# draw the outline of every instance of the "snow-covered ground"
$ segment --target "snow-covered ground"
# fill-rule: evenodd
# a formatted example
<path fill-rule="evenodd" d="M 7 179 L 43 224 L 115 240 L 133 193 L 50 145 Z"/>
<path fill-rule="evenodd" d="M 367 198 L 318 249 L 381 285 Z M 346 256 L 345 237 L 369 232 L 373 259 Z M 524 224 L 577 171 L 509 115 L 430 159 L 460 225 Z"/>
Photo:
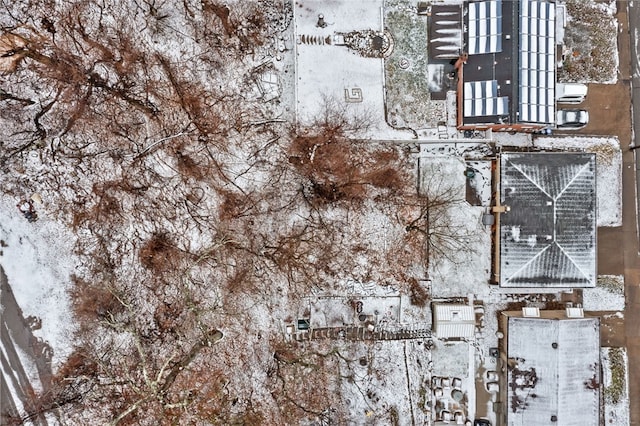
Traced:
<path fill-rule="evenodd" d="M 562 53 L 564 66 L 558 69 L 558 81 L 570 82 L 616 83 L 618 74 L 619 62 L 617 35 L 619 25 L 615 17 L 617 10 L 616 1 L 612 0 L 593 1 L 577 0 L 566 0 L 567 25 L 563 32 L 562 40 L 564 44 Z"/>
<path fill-rule="evenodd" d="M 70 310 L 70 303 L 67 291 L 71 275 L 76 264 L 73 253 L 73 247 L 75 239 L 70 230 L 47 215 L 46 204 L 34 203 L 39 219 L 31 224 L 16 207 L 17 199 L 4 193 L 0 197 L 0 238 L 3 242 L 1 250 L 0 263 L 4 269 L 13 292 L 25 318 L 32 316 L 41 319 L 41 328 L 33 331 L 34 335 L 49 345 L 53 350 L 52 365 L 55 369 L 70 353 L 75 326 Z"/>
<path fill-rule="evenodd" d="M 489 285 L 491 250 L 490 228 L 482 225 L 481 219 L 490 198 L 491 170 L 488 163 L 477 160 L 492 153 L 492 147 L 485 140 L 459 141 L 440 144 L 421 145 L 422 176 L 439 176 L 455 189 L 457 199 L 464 200 L 467 180 L 464 173 L 469 164 L 478 170 L 477 178 L 472 183 L 480 195 L 482 206 L 471 206 L 463 202 L 451 206 L 443 217 L 452 235 L 462 244 L 446 256 L 435 259 L 429 267 L 433 296 L 469 298 L 484 304 L 484 318 L 475 341 L 452 344 L 436 342 L 434 351 L 426 350 L 427 340 L 336 343 L 332 350 L 339 355 L 337 375 L 343 397 L 355 424 L 389 424 L 397 421 L 402 424 L 427 424 L 436 412 L 431 375 L 461 377 L 467 398 L 468 418 L 476 414 L 473 369 L 496 370 L 496 359 L 488 355 L 489 349 L 498 346 L 497 313 L 511 303 L 520 301 L 517 296 L 504 294 L 497 287 Z M 382 59 L 360 57 L 344 47 L 324 43 L 325 37 L 333 37 L 334 33 L 368 29 L 383 30 L 383 0 L 335 1 L 294 1 L 295 29 L 281 39 L 284 51 L 273 65 L 289 75 L 281 75 L 283 87 L 282 104 L 286 111 L 295 110 L 302 120 L 318 115 L 324 97 L 341 101 L 349 114 L 371 114 L 373 132 L 361 135 L 375 139 L 410 140 L 414 133 L 395 130 L 387 125 L 384 114 L 384 72 Z M 29 224 L 15 206 L 19 199 L 3 193 L 0 197 L 0 237 L 3 241 L 0 261 L 25 315 L 41 318 L 42 326 L 33 333 L 52 347 L 54 368 L 70 352 L 74 328 L 66 290 L 76 263 L 73 253 L 75 238 L 69 230 L 48 216 L 46 205 L 35 204 L 40 220 Z M 538 138 L 534 146 L 573 150 L 585 148 L 598 153 L 598 226 L 615 226 L 621 221 L 620 180 L 621 155 L 615 139 L 557 138 Z M 387 243 L 397 238 L 404 230 L 384 216 L 370 213 L 362 223 L 346 218 L 345 223 L 358 228 L 382 254 L 387 252 Z M 429 307 L 411 306 L 405 295 L 397 296 L 371 300 L 365 307 L 380 312 L 388 308 L 393 322 L 426 323 L 431 320 Z M 620 294 L 600 287 L 585 292 L 585 309 L 620 309 Z M 455 127 L 455 97 L 447 96 L 447 127 L 442 135 L 437 128 L 417 132 L 423 138 L 461 138 Z M 533 146 L 530 135 L 510 135 L 505 133 L 495 137 L 497 146 Z M 356 275 L 378 261 L 368 251 L 348 273 Z M 250 187 L 263 176 L 254 171 L 238 182 L 243 187 Z M 623 419 L 622 401 L 613 408 L 607 419 Z M 340 320 L 353 312 L 345 302 L 337 309 Z M 24 354 L 29 376 L 35 380 L 34 367 Z M 243 169 L 244 163 L 238 159 L 238 164 L 226 163 L 228 170 Z M 162 165 L 154 169 L 159 176 L 172 177 Z M 327 27 L 317 27 L 318 14 L 323 14 Z M 266 322 L 272 321 L 266 308 L 264 314 L 254 315 Z M 344 296 L 347 285 L 336 285 L 339 296 Z M 321 309 L 326 317 L 333 305 L 323 305 Z M 159 164 L 166 152 L 152 155 Z M 352 293 L 371 296 L 364 288 Z M 495 420 L 491 405 L 486 416 Z M 295 51 L 297 70 L 292 70 Z M 475 159 L 465 164 L 464 159 Z"/>
<path fill-rule="evenodd" d="M 469 294 L 476 293 L 478 289 L 488 285 L 490 269 L 491 249 L 490 227 L 482 225 L 481 221 L 485 208 L 472 206 L 465 201 L 466 165 L 460 157 L 439 157 L 426 154 L 421 157 L 420 188 L 426 192 L 428 187 L 437 192 L 445 189 L 456 202 L 451 205 L 444 216 L 436 219 L 443 222 L 437 231 L 449 236 L 448 240 L 453 243 L 452 249 L 445 255 L 434 254 L 429 270 L 433 285 L 432 289 L 434 298 L 453 297 L 465 297 Z M 441 194 L 429 194 L 432 196 Z"/>
<path fill-rule="evenodd" d="M 626 426 L 630 424 L 630 405 L 628 383 L 628 358 L 626 348 L 612 348 L 602 347 L 600 357 L 602 366 L 604 401 L 604 425 Z"/>
<path fill-rule="evenodd" d="M 585 288 L 583 291 L 583 308 L 588 311 L 624 311 L 625 307 L 624 286 L 624 277 L 612 275 L 599 275 L 596 287 L 592 288 Z"/>
<path fill-rule="evenodd" d="M 372 124 L 371 130 L 357 135 L 363 137 L 374 137 L 378 139 L 411 139 L 412 133 L 395 130 L 387 125 L 385 117 L 383 59 L 360 56 L 343 45 L 336 45 L 334 39 L 337 33 L 348 33 L 352 31 L 367 30 L 383 31 L 382 0 L 364 0 L 366 1 L 333 2 L 329 4 L 319 1 L 296 2 L 295 12 L 296 66 L 296 94 L 295 105 L 298 118 L 303 123 L 315 117 L 321 116 L 326 102 L 334 102 L 344 108 L 344 112 L 356 116 L 367 116 Z M 317 26 L 319 15 L 323 15 L 327 26 L 323 28 Z"/>

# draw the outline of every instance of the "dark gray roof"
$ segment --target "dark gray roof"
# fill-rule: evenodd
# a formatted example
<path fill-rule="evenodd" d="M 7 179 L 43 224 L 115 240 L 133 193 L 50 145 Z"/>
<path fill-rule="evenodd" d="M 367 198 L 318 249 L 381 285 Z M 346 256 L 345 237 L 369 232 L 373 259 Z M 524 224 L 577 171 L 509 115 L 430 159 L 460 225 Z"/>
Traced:
<path fill-rule="evenodd" d="M 596 172 L 595 154 L 587 153 L 504 153 L 501 158 L 500 195 L 501 204 L 509 207 L 510 211 L 500 215 L 500 286 L 505 287 L 594 287 L 596 282 Z"/>
<path fill-rule="evenodd" d="M 465 49 L 469 55 L 463 74 L 463 97 L 464 101 L 477 100 L 478 92 L 469 92 L 477 87 L 474 83 L 479 82 L 496 90 L 487 91 L 489 100 L 483 103 L 481 98 L 474 109 L 465 104 L 464 124 L 515 123 L 552 124 L 555 120 L 555 21 L 556 15 L 554 2 L 545 0 L 517 0 L 511 1 L 485 0 L 476 2 L 466 2 L 465 21 L 467 30 L 464 34 Z M 482 108 L 483 104 L 491 105 L 499 100 L 499 108 Z"/>
<path fill-rule="evenodd" d="M 507 425 L 515 425 L 546 426 L 555 424 L 569 426 L 598 426 L 600 417 L 600 347 L 599 318 L 563 319 L 529 318 L 509 317 L 507 335 L 507 379 L 506 399 Z M 555 422 L 550 419 L 555 415 Z"/>
<path fill-rule="evenodd" d="M 444 5 L 436 4 L 431 7 L 431 14 L 428 25 L 429 33 L 429 54 L 430 58 L 438 59 L 449 58 L 456 58 L 461 54 L 462 40 L 462 9 L 461 5 Z"/>

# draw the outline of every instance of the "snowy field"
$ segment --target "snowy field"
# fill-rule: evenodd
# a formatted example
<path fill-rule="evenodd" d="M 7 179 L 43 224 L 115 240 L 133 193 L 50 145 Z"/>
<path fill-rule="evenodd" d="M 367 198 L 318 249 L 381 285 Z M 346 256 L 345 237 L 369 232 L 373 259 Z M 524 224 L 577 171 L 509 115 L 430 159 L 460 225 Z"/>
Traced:
<path fill-rule="evenodd" d="M 370 131 L 356 136 L 380 139 L 411 139 L 413 135 L 409 132 L 395 130 L 388 126 L 385 119 L 383 58 L 361 57 L 344 46 L 328 44 L 324 41 L 328 38 L 332 41 L 336 32 L 345 33 L 360 30 L 383 31 L 382 14 L 382 0 L 371 0 L 328 3 L 316 0 L 314 1 L 296 2 L 295 14 L 296 64 L 296 110 L 299 120 L 305 123 L 322 114 L 323 108 L 327 100 L 334 102 L 348 114 L 361 117 L 367 116 L 372 124 Z M 324 29 L 317 26 L 319 15 L 323 15 L 327 25 Z M 314 36 L 322 41 L 307 43 L 302 42 Z"/>
<path fill-rule="evenodd" d="M 490 228 L 482 225 L 481 221 L 484 208 L 471 206 L 465 200 L 465 191 L 466 179 L 465 174 L 466 166 L 462 158 L 452 157 L 442 157 L 423 155 L 420 159 L 420 187 L 422 192 L 431 187 L 438 190 L 438 186 L 445 185 L 453 198 L 457 201 L 447 209 L 446 213 L 437 219 L 447 223 L 442 230 L 445 234 L 449 234 L 456 243 L 455 248 L 443 256 L 433 255 L 434 259 L 430 265 L 429 273 L 433 283 L 433 297 L 437 298 L 456 297 L 465 297 L 469 294 L 477 293 L 478 289 L 488 285 L 490 269 L 491 249 Z M 434 176 L 438 177 L 438 182 L 433 182 Z"/>
<path fill-rule="evenodd" d="M 70 230 L 46 215 L 46 206 L 35 204 L 39 217 L 35 223 L 29 223 L 20 213 L 15 204 L 19 200 L 3 193 L 0 197 L 0 239 L 4 242 L 0 259 L 0 263 L 4 269 L 11 287 L 25 318 L 32 316 L 41 319 L 41 329 L 34 331 L 34 335 L 50 345 L 53 350 L 52 364 L 54 368 L 62 362 L 70 352 L 74 327 L 70 311 L 70 305 L 67 288 L 76 263 L 72 250 L 74 238 Z"/>
<path fill-rule="evenodd" d="M 567 22 L 561 37 L 564 44 L 563 54 L 565 66 L 558 69 L 558 80 L 564 82 L 588 82 L 612 84 L 616 83 L 618 77 L 619 59 L 617 37 L 619 26 L 615 16 L 617 10 L 616 1 L 612 0 L 593 1 L 577 0 L 566 0 Z"/>
<path fill-rule="evenodd" d="M 420 186 L 423 194 L 437 182 L 448 185 L 454 202 L 433 221 L 439 230 L 449 235 L 452 242 L 447 253 L 432 254 L 428 268 L 429 297 L 466 298 L 482 312 L 476 337 L 469 342 L 449 343 L 424 340 L 310 343 L 306 350 L 322 348 L 321 358 L 336 359 L 325 374 L 337 380 L 336 390 L 351 416 L 349 424 L 432 424 L 444 411 L 433 388 L 433 376 L 461 379 L 465 393 L 463 422 L 478 415 L 496 421 L 493 404 L 487 403 L 486 413 L 477 413 L 473 371 L 496 370 L 496 359 L 488 355 L 490 348 L 498 347 L 498 312 L 524 299 L 519 295 L 506 294 L 489 283 L 491 268 L 491 233 L 481 220 L 491 200 L 491 164 L 482 158 L 495 153 L 486 140 L 454 142 L 443 139 L 461 137 L 455 128 L 455 97 L 447 96 L 447 129 L 423 129 L 421 133 L 395 130 L 385 120 L 384 65 L 381 58 L 365 58 L 333 42 L 335 34 L 363 30 L 383 31 L 383 7 L 388 0 L 331 1 L 317 0 L 293 1 L 294 28 L 277 42 L 285 45 L 274 66 L 289 75 L 264 74 L 274 91 L 285 89 L 275 120 L 294 111 L 301 122 L 310 121 L 320 116 L 326 99 L 337 104 L 347 114 L 370 117 L 372 128 L 357 136 L 380 140 L 409 140 L 415 137 L 442 138 L 445 143 L 420 145 Z M 39 216 L 32 224 L 16 209 L 17 197 L 0 194 L 0 261 L 25 317 L 30 317 L 42 327 L 34 327 L 33 335 L 51 347 L 54 372 L 71 351 L 75 329 L 68 293 L 70 277 L 80 262 L 72 252 L 77 237 L 48 214 L 47 202 L 34 204 Z M 411 305 L 407 296 L 386 285 L 353 283 L 341 275 L 332 288 L 337 298 L 319 297 L 307 300 L 312 326 L 338 326 L 356 322 L 358 311 L 350 303 L 354 295 L 361 295 L 363 314 L 382 316 L 389 323 L 432 325 L 430 307 Z M 617 138 L 554 137 L 531 139 L 531 135 L 500 134 L 496 138 L 496 145 L 595 152 L 597 156 L 598 227 L 621 225 L 621 154 Z M 370 252 L 352 255 L 356 265 L 344 274 L 365 277 L 366 270 L 380 261 L 371 252 L 387 253 L 387 244 L 403 235 L 405 228 L 374 208 L 364 216 L 343 211 L 344 222 L 361 231 L 354 240 L 369 241 Z M 629 425 L 626 351 L 623 355 L 623 376 L 614 368 L 611 349 L 602 348 L 606 424 Z M 249 335 L 243 336 L 256 357 L 264 356 L 264 365 L 251 358 L 241 365 L 253 374 L 245 386 L 249 397 L 239 403 L 260 406 L 272 389 L 255 383 L 273 367 L 273 350 L 264 343 L 268 340 L 276 341 L 279 336 L 264 338 L 259 331 L 252 347 Z M 624 292 L 620 293 L 621 277 L 601 276 L 597 288 L 584 290 L 584 310 L 624 310 Z M 289 303 L 278 294 L 268 293 L 268 310 L 261 295 L 256 299 L 262 323 L 255 330 L 269 330 L 279 312 L 271 306 Z M 162 150 L 152 156 L 156 175 L 170 180 L 175 174 L 160 162 L 172 157 Z M 256 188 L 265 176 L 254 170 L 235 182 L 244 189 Z M 466 184 L 473 186 L 481 201 L 481 206 L 470 206 L 465 200 Z M 20 355 L 37 392 L 37 371 L 27 354 Z M 227 169 L 240 176 L 246 166 L 239 151 L 237 163 L 226 161 Z M 227 387 L 242 371 L 233 371 L 221 389 L 229 395 L 238 390 L 237 383 Z M 225 330 L 225 344 L 242 349 L 241 340 Z M 471 166 L 478 172 L 468 183 L 465 172 Z M 229 359 L 240 358 L 242 351 L 230 351 Z M 316 25 L 322 13 L 326 27 Z M 175 45 L 167 50 L 180 51 Z M 408 275 L 423 276 L 410 271 Z"/>
<path fill-rule="evenodd" d="M 322 113 L 322 97 L 327 97 L 338 101 L 356 114 L 367 112 L 374 114 L 376 122 L 384 123 L 383 86 L 383 63 L 381 58 L 367 58 L 356 55 L 344 46 L 329 44 L 305 44 L 300 40 L 305 36 L 317 36 L 324 40 L 328 38 L 333 39 L 335 31 L 346 32 L 362 29 L 382 30 L 382 1 L 375 0 L 366 2 L 341 2 L 330 7 L 325 3 L 318 1 L 300 3 L 295 9 L 297 81 L 296 88 L 297 92 L 296 105 L 298 116 L 302 121 L 309 120 Z M 329 25 L 325 28 L 320 28 L 316 25 L 320 14 L 324 14 L 324 19 Z M 353 102 L 347 103 L 345 96 L 353 95 Z M 353 16 L 358 16 L 357 20 L 350 19 Z"/>

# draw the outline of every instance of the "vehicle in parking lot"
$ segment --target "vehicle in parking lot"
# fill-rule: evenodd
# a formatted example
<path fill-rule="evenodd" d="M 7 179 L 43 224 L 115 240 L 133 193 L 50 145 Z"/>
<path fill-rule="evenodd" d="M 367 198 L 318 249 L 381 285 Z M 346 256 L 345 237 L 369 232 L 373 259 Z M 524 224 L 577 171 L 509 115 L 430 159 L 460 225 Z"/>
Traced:
<path fill-rule="evenodd" d="M 497 372 L 495 371 L 487 371 L 486 373 L 486 377 L 488 382 L 498 382 L 499 380 L 499 376 Z"/>
<path fill-rule="evenodd" d="M 488 382 L 490 383 L 486 383 L 486 386 L 487 392 L 492 393 L 497 393 L 499 390 L 499 383 L 495 382 Z"/>
<path fill-rule="evenodd" d="M 588 111 L 584 110 L 577 110 L 569 109 L 567 110 L 558 110 L 556 114 L 556 124 L 557 128 L 562 129 L 579 129 L 586 126 L 589 120 L 589 115 Z"/>
<path fill-rule="evenodd" d="M 474 424 L 474 426 L 492 426 L 490 421 L 486 419 L 475 419 Z"/>
<path fill-rule="evenodd" d="M 588 88 L 586 85 L 578 83 L 557 83 L 556 86 L 556 100 L 558 103 L 577 104 L 581 103 L 587 97 Z"/>

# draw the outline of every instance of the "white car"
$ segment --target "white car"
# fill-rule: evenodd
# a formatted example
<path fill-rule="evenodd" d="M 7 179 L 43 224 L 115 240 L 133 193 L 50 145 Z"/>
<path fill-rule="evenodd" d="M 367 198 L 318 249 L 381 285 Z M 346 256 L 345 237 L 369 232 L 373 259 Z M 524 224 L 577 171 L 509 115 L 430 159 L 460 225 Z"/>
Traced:
<path fill-rule="evenodd" d="M 497 393 L 499 390 L 499 383 L 495 382 L 488 382 L 490 383 L 486 383 L 486 388 L 489 393 Z"/>
<path fill-rule="evenodd" d="M 585 127 L 588 123 L 589 119 L 589 115 L 588 111 L 584 110 L 558 110 L 556 116 L 556 124 L 557 128 L 562 129 L 579 129 Z"/>
<path fill-rule="evenodd" d="M 499 376 L 497 372 L 495 371 L 487 371 L 486 373 L 486 377 L 488 382 L 498 382 L 499 380 Z"/>
<path fill-rule="evenodd" d="M 556 83 L 556 100 L 558 103 L 577 104 L 581 103 L 586 97 L 588 92 L 588 88 L 586 85 L 577 83 Z"/>

